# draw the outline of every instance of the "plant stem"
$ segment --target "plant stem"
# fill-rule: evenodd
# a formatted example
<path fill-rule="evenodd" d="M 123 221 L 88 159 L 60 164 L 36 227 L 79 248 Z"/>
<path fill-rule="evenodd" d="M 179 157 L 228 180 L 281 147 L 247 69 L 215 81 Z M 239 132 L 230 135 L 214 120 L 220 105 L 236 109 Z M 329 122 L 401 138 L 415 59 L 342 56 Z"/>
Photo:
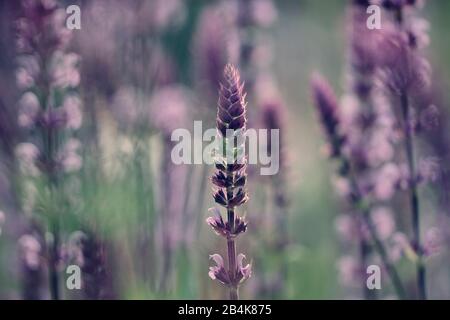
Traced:
<path fill-rule="evenodd" d="M 362 238 L 361 237 L 359 245 L 360 253 L 360 264 L 362 271 L 361 275 L 365 274 L 363 273 L 367 268 L 367 261 L 370 253 L 370 249 L 369 244 L 366 239 Z M 376 299 L 376 295 L 374 290 L 370 290 L 367 286 L 365 281 L 362 281 L 362 287 L 363 295 L 365 300 L 372 300 Z"/>
<path fill-rule="evenodd" d="M 343 159 L 343 167 L 349 168 L 349 173 L 350 181 L 352 188 L 355 192 L 354 205 L 357 208 L 362 208 L 362 215 L 365 222 L 368 228 L 369 232 L 371 238 L 374 243 L 375 249 L 380 257 L 383 264 L 390 278 L 399 299 L 406 299 L 406 292 L 396 268 L 390 261 L 390 259 L 382 242 L 378 236 L 376 229 L 372 222 L 369 208 L 364 208 L 363 198 L 359 191 L 358 187 L 356 183 L 354 175 L 351 172 L 351 164 L 347 160 Z"/>
<path fill-rule="evenodd" d="M 236 272 L 236 248 L 234 239 L 228 239 L 227 242 L 228 252 L 229 272 L 231 278 L 234 279 Z M 230 300 L 237 300 L 239 299 L 238 290 L 237 286 L 231 285 L 230 286 Z"/>
<path fill-rule="evenodd" d="M 50 247 L 50 264 L 49 268 L 50 276 L 50 291 L 52 300 L 60 300 L 59 287 L 59 277 L 57 267 L 58 263 L 59 233 L 59 222 L 57 218 L 58 217 L 54 217 L 51 228 L 53 236 L 53 241 Z"/>
<path fill-rule="evenodd" d="M 378 236 L 375 228 L 370 218 L 368 210 L 364 210 L 363 216 L 374 244 L 376 250 L 379 255 L 386 270 L 391 280 L 396 291 L 397 295 L 401 300 L 406 299 L 406 292 L 403 286 L 402 282 L 394 265 L 390 261 L 385 248 Z"/>
<path fill-rule="evenodd" d="M 411 183 L 409 192 L 412 215 L 413 245 L 418 256 L 417 265 L 417 280 L 418 298 L 424 300 L 426 299 L 426 273 L 425 266 L 423 263 L 423 256 L 421 248 L 420 229 L 420 223 L 419 200 L 416 179 L 416 175 L 414 155 L 413 133 L 410 124 L 410 110 L 408 100 L 408 96 L 404 93 L 400 96 L 401 102 L 401 107 L 404 121 L 405 139 L 405 146 L 410 178 L 410 183 Z"/>
<path fill-rule="evenodd" d="M 230 300 L 238 300 L 239 298 L 238 290 L 237 286 L 234 282 L 237 268 L 236 263 L 236 247 L 235 240 L 231 237 L 227 239 L 228 256 L 228 260 L 229 274 L 232 284 L 230 284 Z M 227 213 L 228 223 L 230 227 L 230 230 L 234 230 L 235 226 L 234 227 L 235 215 L 234 208 L 228 208 Z M 227 190 L 227 199 L 231 199 L 233 196 L 233 188 L 229 187 Z M 228 173 L 227 175 L 232 177 L 232 173 Z"/>

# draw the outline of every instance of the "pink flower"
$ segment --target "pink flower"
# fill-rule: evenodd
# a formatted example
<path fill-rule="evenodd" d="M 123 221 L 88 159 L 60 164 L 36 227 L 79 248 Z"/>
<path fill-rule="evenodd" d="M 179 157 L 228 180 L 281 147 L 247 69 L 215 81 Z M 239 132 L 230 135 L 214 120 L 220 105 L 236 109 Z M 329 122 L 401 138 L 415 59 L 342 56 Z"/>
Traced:
<path fill-rule="evenodd" d="M 344 214 L 339 216 L 338 216 L 335 221 L 335 226 L 336 230 L 339 235 L 339 236 L 348 241 L 350 241 L 359 237 L 360 233 L 359 227 L 357 222 L 354 217 L 349 214 Z"/>
<path fill-rule="evenodd" d="M 383 240 L 387 239 L 392 235 L 395 230 L 396 226 L 392 216 L 392 212 L 388 208 L 384 207 L 378 207 L 371 212 L 372 221 L 376 229 L 378 236 Z"/>
<path fill-rule="evenodd" d="M 427 231 L 425 235 L 424 248 L 424 252 L 426 256 L 429 256 L 437 254 L 441 251 L 444 245 L 444 238 L 442 233 L 440 229 L 436 228 L 432 228 Z"/>
<path fill-rule="evenodd" d="M 235 279 L 234 279 L 237 285 L 238 284 L 242 283 L 246 280 L 251 277 L 252 272 L 250 263 L 244 266 L 243 263 L 244 258 L 245 260 L 245 255 L 241 253 L 237 257 L 237 267 Z"/>
<path fill-rule="evenodd" d="M 217 266 L 213 266 L 209 268 L 209 277 L 214 280 L 217 280 L 223 284 L 230 285 L 231 283 L 229 276 L 226 270 L 225 269 L 223 258 L 218 254 L 212 254 L 214 255 L 210 255 L 210 259 L 214 260 Z"/>
<path fill-rule="evenodd" d="M 28 268 L 34 270 L 38 269 L 40 265 L 40 261 L 41 245 L 37 239 L 33 235 L 28 234 L 21 236 L 18 240 L 22 258 Z"/>
<path fill-rule="evenodd" d="M 253 0 L 250 5 L 250 11 L 252 15 L 252 19 L 256 25 L 266 28 L 271 26 L 278 18 L 278 13 L 272 0 Z"/>
<path fill-rule="evenodd" d="M 361 270 L 357 260 L 352 256 L 342 256 L 337 263 L 337 267 L 339 272 L 339 281 L 344 285 L 349 286 L 353 286 L 357 283 L 359 279 L 361 274 Z"/>
<path fill-rule="evenodd" d="M 72 88 L 78 86 L 80 82 L 80 75 L 78 70 L 78 66 L 80 59 L 78 55 L 74 53 L 70 53 L 66 54 L 60 52 L 56 52 L 54 58 L 54 60 L 51 72 L 52 76 L 53 85 L 63 88 L 72 87 Z"/>
<path fill-rule="evenodd" d="M 78 139 L 73 139 L 68 140 L 61 151 L 58 158 L 60 164 L 63 169 L 67 173 L 78 171 L 82 166 L 82 159 L 79 153 L 79 149 L 81 148 L 81 144 Z"/>
<path fill-rule="evenodd" d="M 71 95 L 65 98 L 63 105 L 66 117 L 66 128 L 76 130 L 80 128 L 82 124 L 83 115 L 81 109 L 81 102 L 79 98 L 79 97 Z"/>
<path fill-rule="evenodd" d="M 21 143 L 16 146 L 15 152 L 17 158 L 18 158 L 21 170 L 26 174 L 33 176 L 37 175 L 38 171 L 36 165 L 36 161 L 39 155 L 39 150 L 34 144 L 30 143 Z"/>
<path fill-rule="evenodd" d="M 398 183 L 400 179 L 400 171 L 398 166 L 392 163 L 386 163 L 376 174 L 374 184 L 374 195 L 377 199 L 382 200 L 387 200 L 391 198 L 394 194 L 396 190 Z"/>
<path fill-rule="evenodd" d="M 26 92 L 21 98 L 19 102 L 19 107 L 18 122 L 20 126 L 26 128 L 30 128 L 34 126 L 36 122 L 40 109 L 39 101 L 37 97 L 34 93 L 30 92 Z"/>

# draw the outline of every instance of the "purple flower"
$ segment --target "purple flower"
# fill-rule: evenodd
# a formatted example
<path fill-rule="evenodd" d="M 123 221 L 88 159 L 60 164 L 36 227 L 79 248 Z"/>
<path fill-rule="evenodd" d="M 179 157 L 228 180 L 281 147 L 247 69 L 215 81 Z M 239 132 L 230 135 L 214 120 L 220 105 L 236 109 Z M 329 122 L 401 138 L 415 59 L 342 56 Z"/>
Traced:
<path fill-rule="evenodd" d="M 24 234 L 26 235 L 21 236 L 18 241 L 21 255 L 22 258 L 28 268 L 34 270 L 39 269 L 41 264 L 41 252 L 42 248 L 40 243 L 34 236 L 29 234 Z"/>
<path fill-rule="evenodd" d="M 66 128 L 74 130 L 76 130 L 80 128 L 82 124 L 83 116 L 81 109 L 81 102 L 79 97 L 77 96 L 67 96 L 64 101 L 62 108 L 64 109 L 65 116 L 66 118 Z"/>
<path fill-rule="evenodd" d="M 40 153 L 39 149 L 34 144 L 30 143 L 21 143 L 16 146 L 15 152 L 16 156 L 19 161 L 20 167 L 22 172 L 27 175 L 35 176 L 39 173 L 36 166 L 36 162 L 39 157 Z"/>
<path fill-rule="evenodd" d="M 185 128 L 187 125 L 189 117 L 189 110 L 191 110 L 193 103 L 193 94 L 188 88 L 177 85 L 170 85 L 157 90 L 150 99 L 149 104 L 150 111 L 148 115 L 148 121 L 165 134 L 168 135 L 172 134 L 172 131 L 179 128 Z"/>
<path fill-rule="evenodd" d="M 31 128 L 35 126 L 40 109 L 41 108 L 37 96 L 31 92 L 26 92 L 21 98 L 19 102 L 18 124 L 22 127 L 27 128 Z"/>
<path fill-rule="evenodd" d="M 223 41 L 227 37 L 225 21 L 221 17 L 219 10 L 215 7 L 207 7 L 202 13 L 199 20 L 194 40 L 193 50 L 196 60 L 196 66 L 195 70 L 196 74 L 196 79 L 201 90 L 206 96 L 209 104 L 215 98 L 217 87 L 222 77 L 224 67 L 230 56 L 228 41 Z"/>
<path fill-rule="evenodd" d="M 339 273 L 339 281 L 343 284 L 347 286 L 354 286 L 358 285 L 361 278 L 362 272 L 361 267 L 358 261 L 352 256 L 343 256 L 338 260 L 337 266 Z"/>
<path fill-rule="evenodd" d="M 228 273 L 225 268 L 223 258 L 218 254 L 214 254 L 209 257 L 213 260 L 217 265 L 210 267 L 209 275 L 212 280 L 217 280 L 223 284 L 230 286 L 237 286 L 242 283 L 246 280 L 251 277 L 252 271 L 250 263 L 244 266 L 243 261 L 246 258 L 242 253 L 237 256 L 236 263 L 237 261 L 235 273 L 231 279 L 230 278 Z"/>
<path fill-rule="evenodd" d="M 339 133 L 339 125 L 338 104 L 337 99 L 331 87 L 325 79 L 318 74 L 314 74 L 312 80 L 311 84 L 314 102 L 316 107 L 329 144 L 331 149 L 330 154 L 331 157 L 338 157 L 341 152 L 341 147 L 345 138 Z"/>
<path fill-rule="evenodd" d="M 445 244 L 444 237 L 441 230 L 437 228 L 432 228 L 426 231 L 423 247 L 424 253 L 427 257 L 428 256 L 434 255 L 440 253 L 443 249 Z"/>
<path fill-rule="evenodd" d="M 50 71 L 51 72 L 52 82 L 53 85 L 58 87 L 65 88 L 69 87 L 70 88 L 77 87 L 80 82 L 80 75 L 78 70 L 78 66 L 80 61 L 80 57 L 74 53 L 68 53 L 68 54 L 57 52 L 54 56 L 53 64 Z"/>
<path fill-rule="evenodd" d="M 376 228 L 377 234 L 381 240 L 385 240 L 392 236 L 396 229 L 396 225 L 391 212 L 388 208 L 384 207 L 379 207 L 372 210 L 371 215 L 372 222 L 375 228 Z"/>
<path fill-rule="evenodd" d="M 212 254 L 214 255 L 210 255 L 210 259 L 214 260 L 217 266 L 213 266 L 208 269 L 210 269 L 209 273 L 208 273 L 211 279 L 216 280 L 217 280 L 223 284 L 228 285 L 232 284 L 231 283 L 228 273 L 225 269 L 224 264 L 223 258 L 218 254 Z"/>
<path fill-rule="evenodd" d="M 81 143 L 77 139 L 73 139 L 68 140 L 60 152 L 57 157 L 58 166 L 62 168 L 64 172 L 69 173 L 77 171 L 82 167 L 82 159 L 79 153 L 79 149 L 81 149 Z"/>
<path fill-rule="evenodd" d="M 211 208 L 210 210 L 213 214 L 213 216 L 206 219 L 206 221 L 213 229 L 217 234 L 222 236 L 226 238 L 233 238 L 237 237 L 240 233 L 244 233 L 247 228 L 247 222 L 242 218 L 238 216 L 235 217 L 234 228 L 232 231 L 229 223 L 224 221 L 221 214 L 219 209 L 215 208 Z"/>
<path fill-rule="evenodd" d="M 213 194 L 216 203 L 223 206 L 227 209 L 227 223 L 224 222 L 218 209 L 212 209 L 214 216 L 207 219 L 207 223 L 211 226 L 216 233 L 227 238 L 228 257 L 229 269 L 227 273 L 224 268 L 222 258 L 216 254 L 212 256 L 218 266 L 210 268 L 210 275 L 213 279 L 217 279 L 228 286 L 231 300 L 239 299 L 238 293 L 239 285 L 250 276 L 250 265 L 243 266 L 244 255 L 236 255 L 235 236 L 246 231 L 247 223 L 236 213 L 236 208 L 242 205 L 249 199 L 245 189 L 246 181 L 246 156 L 235 155 L 230 158 L 219 153 L 215 161 L 217 170 L 211 180 L 217 187 Z M 220 86 L 217 118 L 216 119 L 218 133 L 225 139 L 229 129 L 234 131 L 234 136 L 238 139 L 222 140 L 227 148 L 228 144 L 239 151 L 244 141 L 238 137 L 246 132 L 246 108 L 245 95 L 238 70 L 233 66 L 229 64 L 224 68 L 224 79 Z"/>
<path fill-rule="evenodd" d="M 252 271 L 250 263 L 244 266 L 242 261 L 246 258 L 244 254 L 240 253 L 237 257 L 237 267 L 236 274 L 234 278 L 236 282 L 236 284 L 240 284 L 244 282 L 246 280 L 251 277 Z"/>
<path fill-rule="evenodd" d="M 253 22 L 258 26 L 266 28 L 271 26 L 278 18 L 278 13 L 276 8 L 272 0 L 252 0 L 250 4 L 250 10 L 252 17 Z"/>
<path fill-rule="evenodd" d="M 441 165 L 439 159 L 438 159 L 434 157 L 427 157 L 429 158 L 421 159 L 419 162 L 418 171 L 418 175 L 417 180 L 420 182 L 425 182 L 423 183 L 431 182 L 435 182 L 439 179 L 441 172 Z"/>
<path fill-rule="evenodd" d="M 386 35 L 384 44 L 385 48 L 384 52 L 379 61 L 381 67 L 379 76 L 384 85 L 395 95 L 408 94 L 416 96 L 425 93 L 428 89 L 430 85 L 430 79 L 431 69 L 427 60 L 420 56 L 414 51 L 410 47 L 403 37 L 402 34 L 394 31 Z"/>
<path fill-rule="evenodd" d="M 245 130 L 247 121 L 246 116 L 246 108 L 247 104 L 245 100 L 246 95 L 243 90 L 244 86 L 241 82 L 239 73 L 235 67 L 228 63 L 225 68 L 223 81 L 220 85 L 217 119 L 217 127 L 222 136 L 226 137 L 226 129 L 239 130 Z"/>

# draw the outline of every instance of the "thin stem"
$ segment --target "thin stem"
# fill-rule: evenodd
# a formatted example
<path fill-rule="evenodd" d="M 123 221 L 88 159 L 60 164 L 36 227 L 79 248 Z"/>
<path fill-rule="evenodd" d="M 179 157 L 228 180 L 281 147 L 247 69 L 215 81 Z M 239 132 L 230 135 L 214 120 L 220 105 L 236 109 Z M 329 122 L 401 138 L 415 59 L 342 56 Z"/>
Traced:
<path fill-rule="evenodd" d="M 367 261 L 370 253 L 370 249 L 369 244 L 364 238 L 361 238 L 360 241 L 359 245 L 360 253 L 360 260 L 361 258 L 360 264 L 362 268 L 362 271 L 367 269 Z M 362 289 L 365 301 L 366 300 L 372 300 L 376 299 L 376 295 L 374 290 L 370 290 L 367 286 L 365 282 L 366 281 L 362 281 Z M 363 274 L 365 273 L 360 273 Z"/>
<path fill-rule="evenodd" d="M 395 266 L 391 262 L 383 243 L 380 239 L 370 217 L 370 212 L 368 208 L 364 208 L 362 211 L 362 215 L 365 222 L 368 228 L 369 233 L 372 240 L 374 242 L 375 248 L 390 278 L 399 299 L 406 299 L 406 292 L 403 285 L 400 277 Z M 351 164 L 347 160 L 343 159 L 343 167 L 347 167 L 350 172 L 349 173 L 350 182 L 355 193 L 354 204 L 355 208 L 360 208 L 364 207 L 363 198 L 359 191 L 354 175 L 351 172 Z"/>
<path fill-rule="evenodd" d="M 385 248 L 383 244 L 379 238 L 377 234 L 376 228 L 374 226 L 371 220 L 368 209 L 363 212 L 363 216 L 369 231 L 371 237 L 374 243 L 375 248 L 380 257 L 383 264 L 389 276 L 396 291 L 397 295 L 401 300 L 406 299 L 406 293 L 399 275 L 394 265 L 391 263 Z"/>
<path fill-rule="evenodd" d="M 238 300 L 239 298 L 238 290 L 237 285 L 234 284 L 235 277 L 237 268 L 236 263 L 236 246 L 235 241 L 232 237 L 227 239 L 228 259 L 229 274 L 232 284 L 230 284 L 230 300 Z M 235 219 L 235 215 L 234 208 L 228 208 L 227 213 L 228 223 L 230 227 L 230 230 L 234 231 L 235 226 L 234 225 Z M 227 199 L 231 199 L 233 196 L 233 187 L 228 187 L 227 190 Z M 230 171 L 227 175 L 232 178 L 233 175 Z"/>
<path fill-rule="evenodd" d="M 416 250 L 418 256 L 417 265 L 417 280 L 418 298 L 424 300 L 426 299 L 426 273 L 425 266 L 423 262 L 423 256 L 421 248 L 420 229 L 420 223 L 419 200 L 416 179 L 415 180 L 416 172 L 415 168 L 413 134 L 410 124 L 410 114 L 408 96 L 404 93 L 400 96 L 401 102 L 401 107 L 403 115 L 405 135 L 405 146 L 410 179 L 410 183 L 411 183 L 409 192 L 412 215 L 413 245 Z"/>
<path fill-rule="evenodd" d="M 236 272 L 236 247 L 234 239 L 227 239 L 228 255 L 229 269 L 230 279 L 234 279 Z M 231 285 L 230 286 L 230 300 L 238 300 L 239 298 L 238 290 L 237 286 Z"/>
<path fill-rule="evenodd" d="M 59 239 L 59 222 L 55 216 L 51 226 L 53 237 L 53 241 L 50 247 L 50 264 L 49 269 L 50 277 L 50 292 L 52 300 L 60 300 L 59 285 L 59 277 L 57 267 L 58 263 Z"/>

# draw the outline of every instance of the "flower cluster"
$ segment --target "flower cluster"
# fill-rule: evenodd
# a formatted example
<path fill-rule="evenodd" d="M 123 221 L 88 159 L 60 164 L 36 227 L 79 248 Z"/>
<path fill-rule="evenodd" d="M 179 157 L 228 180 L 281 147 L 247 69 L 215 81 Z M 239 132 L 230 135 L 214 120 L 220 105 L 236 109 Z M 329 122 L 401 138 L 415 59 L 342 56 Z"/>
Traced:
<path fill-rule="evenodd" d="M 418 217 L 419 211 L 417 189 L 418 184 L 437 180 L 439 175 L 439 162 L 436 158 L 422 159 L 416 168 L 413 139 L 413 133 L 418 128 L 425 128 L 412 106 L 417 106 L 424 109 L 422 118 L 433 118 L 436 113 L 436 106 L 424 107 L 420 105 L 428 91 L 430 79 L 430 65 L 418 51 L 427 43 L 426 23 L 414 15 L 420 5 L 418 1 L 400 1 L 353 1 L 349 11 L 351 23 L 349 27 L 349 89 L 339 104 L 326 80 L 314 76 L 312 87 L 314 100 L 331 149 L 330 156 L 341 161 L 336 186 L 340 192 L 350 203 L 353 211 L 361 211 L 362 214 L 351 214 L 339 217 L 337 228 L 343 238 L 360 243 L 361 261 L 349 263 L 351 257 L 346 257 L 340 267 L 345 266 L 343 274 L 349 275 L 348 270 L 360 270 L 352 273 L 360 275 L 368 259 L 380 258 L 396 288 L 399 297 L 404 297 L 404 290 L 393 263 L 403 255 L 411 257 L 413 261 L 420 261 L 421 257 L 436 252 L 439 245 L 434 246 L 431 240 L 420 244 Z M 411 241 L 403 232 L 397 231 L 390 202 L 400 189 L 410 194 L 414 234 Z M 392 12 L 393 19 L 384 21 L 382 30 L 369 31 L 366 27 L 366 7 L 373 3 L 381 4 L 387 12 Z M 419 262 L 418 272 L 420 280 L 418 285 L 421 297 L 425 297 L 423 262 Z M 374 246 L 379 257 L 370 257 L 367 247 Z M 397 147 L 405 144 L 406 155 L 400 154 Z M 382 54 L 377 51 L 377 47 L 383 47 Z M 439 235 L 426 237 L 440 239 Z"/>
<path fill-rule="evenodd" d="M 229 64 L 224 69 L 224 79 L 220 86 L 217 119 L 217 131 L 223 142 L 224 149 L 228 150 L 232 146 L 232 156 L 222 156 L 226 153 L 217 152 L 216 161 L 216 172 L 211 179 L 216 188 L 213 194 L 216 203 L 226 208 L 228 219 L 225 223 L 218 208 L 212 209 L 214 216 L 207 219 L 207 223 L 211 226 L 216 233 L 226 238 L 228 242 L 229 271 L 225 271 L 223 260 L 219 255 L 211 256 L 218 265 L 210 269 L 210 277 L 218 280 L 230 287 L 230 292 L 236 292 L 236 297 L 232 293 L 230 298 L 237 298 L 237 291 L 238 285 L 248 278 L 251 273 L 250 265 L 243 266 L 242 262 L 245 256 L 241 254 L 236 257 L 234 241 L 237 235 L 246 231 L 247 227 L 245 220 L 237 215 L 235 209 L 248 201 L 248 196 L 245 188 L 247 179 L 246 170 L 246 158 L 242 151 L 244 139 L 240 139 L 246 130 L 246 108 L 245 95 L 238 70 L 233 66 Z"/>
<path fill-rule="evenodd" d="M 40 173 L 45 180 L 51 203 L 56 199 L 55 195 L 61 180 L 62 174 L 79 170 L 82 164 L 82 159 L 78 152 L 81 146 L 79 141 L 71 137 L 72 131 L 79 129 L 82 123 L 81 101 L 76 93 L 80 80 L 78 69 L 80 60 L 78 55 L 67 51 L 71 33 L 65 26 L 65 11 L 53 0 L 23 0 L 21 15 L 17 22 L 17 50 L 19 54 L 16 78 L 18 86 L 24 92 L 19 102 L 18 123 L 26 130 L 30 132 L 32 137 L 37 137 L 33 141 L 17 146 L 17 154 L 26 156 L 19 161 L 24 162 L 23 168 L 32 168 L 31 172 L 36 175 Z M 52 236 L 49 240 L 46 260 L 49 270 L 50 291 L 52 299 L 59 299 L 59 268 L 61 263 L 59 236 L 59 211 L 53 209 L 59 204 L 49 203 L 44 209 Z M 32 252 L 28 246 L 27 252 Z M 28 244 L 34 243 L 28 240 Z"/>
<path fill-rule="evenodd" d="M 65 132 L 80 129 L 82 121 L 81 101 L 76 93 L 76 88 L 80 81 L 78 67 L 80 59 L 76 54 L 66 52 L 67 45 L 70 38 L 69 30 L 65 27 L 64 10 L 58 7 L 55 1 L 29 0 L 22 3 L 22 17 L 17 20 L 17 49 L 20 54 L 16 76 L 18 86 L 23 90 L 23 94 L 18 104 L 19 109 L 18 122 L 21 127 L 31 132 L 40 131 L 43 137 L 42 141 L 36 141 L 36 150 L 34 158 L 37 167 L 43 173 L 54 176 L 60 172 L 71 172 L 79 169 L 81 165 L 81 158 L 76 151 L 79 143 L 74 140 L 69 140 L 65 143 L 61 142 L 58 136 L 65 135 Z"/>

